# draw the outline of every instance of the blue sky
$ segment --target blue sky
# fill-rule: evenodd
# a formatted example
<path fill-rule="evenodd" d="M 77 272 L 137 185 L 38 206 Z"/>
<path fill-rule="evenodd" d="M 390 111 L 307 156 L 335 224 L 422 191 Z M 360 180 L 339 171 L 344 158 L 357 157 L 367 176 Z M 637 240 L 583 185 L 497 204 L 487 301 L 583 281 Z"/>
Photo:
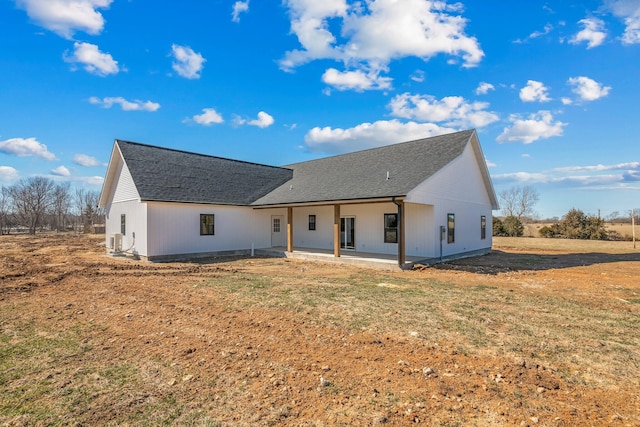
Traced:
<path fill-rule="evenodd" d="M 497 193 L 514 185 L 531 185 L 541 194 L 536 209 L 542 217 L 561 216 L 573 207 L 604 215 L 640 207 L 640 0 L 561 1 L 484 1 L 366 0 L 203 1 L 155 2 L 144 0 L 0 0 L 0 184 L 8 187 L 20 179 L 38 175 L 99 191 L 115 138 L 267 164 L 279 165 L 476 127 Z"/>

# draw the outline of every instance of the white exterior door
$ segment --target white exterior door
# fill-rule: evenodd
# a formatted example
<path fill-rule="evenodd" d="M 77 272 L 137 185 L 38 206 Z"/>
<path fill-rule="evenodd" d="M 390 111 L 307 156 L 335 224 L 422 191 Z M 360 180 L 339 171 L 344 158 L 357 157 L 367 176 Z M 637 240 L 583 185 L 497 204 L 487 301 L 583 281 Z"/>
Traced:
<path fill-rule="evenodd" d="M 285 246 L 285 231 L 284 216 L 280 215 L 276 216 L 271 216 L 271 247 L 280 247 Z"/>

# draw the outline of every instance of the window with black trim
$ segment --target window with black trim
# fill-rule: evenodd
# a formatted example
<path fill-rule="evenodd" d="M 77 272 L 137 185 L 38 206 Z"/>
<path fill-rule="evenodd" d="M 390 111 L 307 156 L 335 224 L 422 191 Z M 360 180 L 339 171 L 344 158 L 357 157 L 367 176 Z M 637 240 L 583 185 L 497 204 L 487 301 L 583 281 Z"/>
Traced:
<path fill-rule="evenodd" d="M 126 234 L 126 216 L 125 214 L 121 214 L 121 234 L 124 235 Z"/>
<path fill-rule="evenodd" d="M 384 243 L 398 243 L 398 216 L 397 212 L 392 214 L 384 214 Z"/>
<path fill-rule="evenodd" d="M 309 215 L 308 218 L 308 230 L 316 230 L 316 215 Z"/>
<path fill-rule="evenodd" d="M 482 215 L 481 218 L 481 239 L 486 239 L 486 216 Z"/>
<path fill-rule="evenodd" d="M 448 214 L 447 215 L 447 242 L 450 243 L 454 243 L 455 241 L 455 214 L 450 213 Z"/>
<path fill-rule="evenodd" d="M 215 224 L 214 219 L 214 214 L 200 214 L 200 235 L 214 235 L 215 228 L 214 225 Z"/>

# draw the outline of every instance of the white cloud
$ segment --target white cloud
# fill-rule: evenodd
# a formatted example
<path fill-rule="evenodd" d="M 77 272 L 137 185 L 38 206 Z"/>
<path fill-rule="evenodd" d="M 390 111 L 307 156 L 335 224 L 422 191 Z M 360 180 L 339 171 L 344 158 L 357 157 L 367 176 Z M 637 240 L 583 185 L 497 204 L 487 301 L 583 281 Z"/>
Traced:
<path fill-rule="evenodd" d="M 92 97 L 88 99 L 91 104 L 100 105 L 104 108 L 111 108 L 115 104 L 119 104 L 124 111 L 146 111 L 155 112 L 160 108 L 160 104 L 150 101 L 143 101 L 139 100 L 129 101 L 122 97 L 106 97 L 101 100 L 96 97 Z"/>
<path fill-rule="evenodd" d="M 525 43 L 529 40 L 541 37 L 548 34 L 552 31 L 554 27 L 550 24 L 547 24 L 543 27 L 545 28 L 541 31 L 535 31 L 533 32 L 528 36 L 524 39 L 518 39 L 514 40 L 514 43 L 519 44 Z"/>
<path fill-rule="evenodd" d="M 562 97 L 561 100 L 562 104 L 565 105 L 571 105 L 573 102 L 570 98 L 566 97 Z"/>
<path fill-rule="evenodd" d="M 248 12 L 249 8 L 249 0 L 245 0 L 247 1 L 236 1 L 233 6 L 232 17 L 232 21 L 238 23 L 236 22 L 240 22 L 240 14 L 243 13 Z"/>
<path fill-rule="evenodd" d="M 559 176 L 549 173 L 538 173 L 516 172 L 502 174 L 492 175 L 493 179 L 499 181 L 510 181 L 521 182 L 531 184 L 561 184 L 575 186 L 592 187 L 596 187 L 604 185 L 619 184 L 626 181 L 624 174 L 594 175 L 581 175 Z"/>
<path fill-rule="evenodd" d="M 535 31 L 529 35 L 529 38 L 532 39 L 540 37 L 549 34 L 553 29 L 553 25 L 549 24 L 546 24 L 543 31 Z"/>
<path fill-rule="evenodd" d="M 536 173 L 524 172 L 516 172 L 491 175 L 495 181 L 501 181 L 524 182 L 530 184 L 536 184 L 563 185 L 575 188 L 607 189 L 614 188 L 629 188 L 628 184 L 640 181 L 640 162 L 630 162 L 610 165 L 569 166 L 556 168 Z"/>
<path fill-rule="evenodd" d="M 19 177 L 18 171 L 14 168 L 10 166 L 0 166 L 0 181 L 6 182 L 13 181 L 17 180 Z"/>
<path fill-rule="evenodd" d="M 172 47 L 172 53 L 174 60 L 172 67 L 180 76 L 190 79 L 200 79 L 200 72 L 202 71 L 204 62 L 207 60 L 199 53 L 194 52 L 190 47 L 173 44 Z"/>
<path fill-rule="evenodd" d="M 612 87 L 605 86 L 587 77 L 580 76 L 578 77 L 572 77 L 568 79 L 568 84 L 573 87 L 572 91 L 579 96 L 582 101 L 592 101 L 607 96 Z"/>
<path fill-rule="evenodd" d="M 248 122 L 249 125 L 256 126 L 261 128 L 265 128 L 271 126 L 274 122 L 274 118 L 270 115 L 264 111 L 260 111 L 257 118 Z"/>
<path fill-rule="evenodd" d="M 90 177 L 80 177 L 80 181 L 90 185 L 98 187 L 102 186 L 104 181 L 104 177 L 100 176 L 92 176 Z"/>
<path fill-rule="evenodd" d="M 511 173 L 498 174 L 492 175 L 492 179 L 499 181 L 511 181 L 531 183 L 544 183 L 549 182 L 549 176 L 544 173 L 515 172 Z"/>
<path fill-rule="evenodd" d="M 346 0 L 285 0 L 285 4 L 289 9 L 291 32 L 297 36 L 301 49 L 288 51 L 280 62 L 281 68 L 287 71 L 308 62 L 318 59 L 332 59 L 347 64 L 350 69 L 361 70 L 363 75 L 379 75 L 380 71 L 385 71 L 392 60 L 412 56 L 427 60 L 438 54 L 445 54 L 462 61 L 464 68 L 478 65 L 484 55 L 476 38 L 465 35 L 466 18 L 461 17 L 461 4 L 448 5 L 443 1 L 404 0 L 401 7 L 393 0 L 376 0 L 347 4 Z M 363 84 L 351 84 L 344 87 L 363 90 Z M 369 89 L 378 89 L 380 85 L 369 85 Z M 356 77 L 362 81 L 362 75 L 351 77 Z"/>
<path fill-rule="evenodd" d="M 543 110 L 531 115 L 525 119 L 518 115 L 511 115 L 509 119 L 513 126 L 504 129 L 502 134 L 498 136 L 497 141 L 500 143 L 521 141 L 526 144 L 531 143 L 539 139 L 545 139 L 556 136 L 561 136 L 563 133 L 563 128 L 566 124 L 559 121 L 554 121 L 551 112 Z"/>
<path fill-rule="evenodd" d="M 595 18 L 586 18 L 579 21 L 579 24 L 583 24 L 584 28 L 568 41 L 572 44 L 578 44 L 582 42 L 587 42 L 587 48 L 590 49 L 598 46 L 602 44 L 607 35 L 604 29 L 605 24 L 601 19 Z"/>
<path fill-rule="evenodd" d="M 83 154 L 76 154 L 73 158 L 72 162 L 78 165 L 87 167 L 96 166 L 104 166 L 105 164 L 100 162 L 95 158 L 94 157 Z"/>
<path fill-rule="evenodd" d="M 66 62 L 84 64 L 84 68 L 87 72 L 101 76 L 105 76 L 109 74 L 117 74 L 119 71 L 118 62 L 114 60 L 110 54 L 100 52 L 98 46 L 89 43 L 81 42 L 75 42 L 73 55 L 64 58 Z"/>
<path fill-rule="evenodd" d="M 305 136 L 305 145 L 311 152 L 342 153 L 387 145 L 400 142 L 412 140 L 454 132 L 455 129 L 440 126 L 430 123 L 419 123 L 413 122 L 403 123 L 395 119 L 388 121 L 379 121 L 372 123 L 365 123 L 346 129 L 326 127 L 322 128 L 316 127 L 310 130 Z"/>
<path fill-rule="evenodd" d="M 488 93 L 490 91 L 495 90 L 495 86 L 491 84 L 486 82 L 481 82 L 475 91 L 476 95 L 484 95 Z"/>
<path fill-rule="evenodd" d="M 393 116 L 425 122 L 433 122 L 442 123 L 447 126 L 464 127 L 482 127 L 499 120 L 497 114 L 486 110 L 490 105 L 485 102 L 469 102 L 462 97 L 456 96 L 449 96 L 438 100 L 434 97 L 430 95 L 412 95 L 406 93 L 396 96 L 391 100 L 388 106 L 391 110 Z"/>
<path fill-rule="evenodd" d="M 391 88 L 391 83 L 392 79 L 388 77 L 381 77 L 378 72 L 372 72 L 366 73 L 360 70 L 341 72 L 333 68 L 328 68 L 322 76 L 322 81 L 327 84 L 332 86 L 339 90 L 354 90 L 359 91 L 375 89 L 383 90 Z"/>
<path fill-rule="evenodd" d="M 16 4 L 20 7 L 26 10 L 29 17 L 39 25 L 52 31 L 63 37 L 70 39 L 76 31 L 82 31 L 92 35 L 99 34 L 102 30 L 104 26 L 104 18 L 96 9 L 104 9 L 109 7 L 113 0 L 16 0 Z"/>
<path fill-rule="evenodd" d="M 102 176 L 81 176 L 61 175 L 53 172 L 52 170 L 51 172 L 54 178 L 59 181 L 62 181 L 78 183 L 98 187 L 102 186 L 104 179 Z M 60 178 L 55 178 L 56 176 L 60 176 Z"/>
<path fill-rule="evenodd" d="M 417 69 L 410 77 L 412 81 L 419 82 L 419 83 L 424 81 L 425 79 L 425 75 L 424 71 Z"/>
<path fill-rule="evenodd" d="M 56 176 L 67 177 L 71 176 L 70 172 L 66 167 L 61 165 L 51 171 L 51 174 Z"/>
<path fill-rule="evenodd" d="M 584 166 L 572 166 L 557 168 L 553 169 L 554 172 L 594 172 L 618 170 L 631 171 L 633 170 L 640 171 L 640 162 L 625 162 L 627 163 L 622 163 L 610 165 L 601 165 L 603 164 Z"/>
<path fill-rule="evenodd" d="M 621 39 L 624 44 L 636 44 L 640 43 L 640 3 L 636 0 L 605 0 L 606 7 L 617 17 L 623 20 L 626 27 L 623 35 Z"/>
<path fill-rule="evenodd" d="M 182 122 L 194 121 L 193 122 L 203 125 L 208 126 L 212 124 L 217 124 L 225 122 L 222 117 L 215 109 L 211 108 L 204 108 L 203 113 L 199 115 L 195 115 L 190 119 L 186 119 Z"/>
<path fill-rule="evenodd" d="M 521 89 L 519 94 L 520 98 L 523 102 L 532 102 L 536 101 L 543 102 L 547 102 L 551 100 L 548 96 L 548 88 L 541 82 L 536 81 L 532 80 L 528 80 L 527 85 Z"/>
<path fill-rule="evenodd" d="M 39 157 L 48 160 L 56 160 L 56 157 L 53 153 L 49 152 L 47 146 L 37 141 L 34 137 L 29 138 L 12 138 L 4 141 L 0 141 L 0 151 L 6 154 L 13 155 L 20 157 Z"/>

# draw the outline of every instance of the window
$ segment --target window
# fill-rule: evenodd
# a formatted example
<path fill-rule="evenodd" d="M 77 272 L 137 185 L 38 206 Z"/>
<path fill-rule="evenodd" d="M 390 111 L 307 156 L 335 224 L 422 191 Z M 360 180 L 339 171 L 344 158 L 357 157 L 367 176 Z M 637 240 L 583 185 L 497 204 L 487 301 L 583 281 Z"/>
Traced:
<path fill-rule="evenodd" d="M 398 214 L 384 214 L 384 243 L 398 243 Z"/>
<path fill-rule="evenodd" d="M 121 234 L 124 235 L 126 234 L 126 216 L 125 214 L 121 214 Z"/>
<path fill-rule="evenodd" d="M 309 215 L 308 218 L 308 229 L 311 230 L 316 230 L 316 215 Z"/>
<path fill-rule="evenodd" d="M 448 243 L 454 243 L 455 241 L 455 214 L 448 213 L 447 216 L 448 231 L 447 238 Z"/>
<path fill-rule="evenodd" d="M 481 216 L 481 239 L 486 239 L 486 216 L 482 215 L 484 216 Z"/>
<path fill-rule="evenodd" d="M 200 214 L 200 235 L 214 235 L 214 214 Z"/>
<path fill-rule="evenodd" d="M 275 233 L 279 233 L 281 228 L 281 222 L 280 218 L 273 218 L 273 232 Z"/>

